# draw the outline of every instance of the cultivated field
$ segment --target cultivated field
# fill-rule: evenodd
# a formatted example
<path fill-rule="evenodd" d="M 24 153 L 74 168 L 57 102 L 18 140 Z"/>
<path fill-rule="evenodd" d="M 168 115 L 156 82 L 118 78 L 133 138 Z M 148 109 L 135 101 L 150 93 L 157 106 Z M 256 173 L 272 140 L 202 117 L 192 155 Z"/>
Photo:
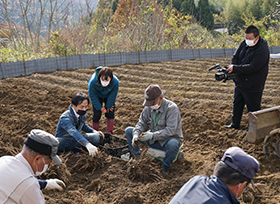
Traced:
<path fill-rule="evenodd" d="M 156 168 L 153 172 L 158 180 L 148 180 L 152 177 L 142 177 L 131 180 L 131 175 L 133 168 L 137 169 L 137 163 L 128 163 L 119 159 L 109 156 L 104 153 L 91 161 L 87 154 L 78 155 L 68 154 L 62 154 L 63 164 L 58 167 L 51 164 L 48 172 L 44 174 L 42 178 L 59 178 L 65 181 L 67 187 L 63 192 L 49 191 L 43 191 L 47 204 L 112 203 L 124 204 L 141 203 L 150 203 L 157 204 L 168 203 L 184 183 L 194 176 L 200 174 L 211 175 L 215 164 L 221 157 L 227 148 L 233 146 L 239 146 L 259 160 L 260 164 L 260 169 L 254 180 L 257 185 L 256 190 L 251 188 L 242 195 L 241 203 L 269 204 L 279 203 L 280 197 L 280 161 L 274 154 L 265 155 L 262 150 L 262 144 L 257 145 L 246 142 L 246 133 L 242 130 L 227 130 L 222 125 L 230 124 L 234 86 L 233 81 L 219 82 L 214 79 L 215 70 L 208 72 L 207 68 L 218 63 L 225 67 L 229 64 L 230 58 L 187 60 L 176 62 L 168 62 L 133 65 L 124 65 L 111 68 L 120 81 L 120 87 L 116 103 L 116 113 L 114 135 L 124 137 L 125 128 L 136 124 L 143 108 L 144 91 L 149 84 L 159 84 L 163 91 L 165 97 L 175 102 L 181 110 L 184 139 L 184 159 L 174 163 L 171 168 L 168 176 L 159 173 L 160 161 L 153 161 Z M 78 90 L 88 93 L 87 88 L 88 81 L 95 69 L 86 68 L 73 71 L 61 71 L 45 74 L 35 74 L 28 76 L 0 80 L 0 156 L 18 153 L 30 129 L 39 128 L 54 134 L 60 116 L 69 106 L 72 97 Z M 270 69 L 263 96 L 262 109 L 280 105 L 280 59 L 271 59 Z M 242 129 L 247 129 L 247 111 L 245 110 L 241 125 Z M 101 130 L 106 131 L 105 116 L 101 117 Z M 91 125 L 92 106 L 87 113 L 88 119 L 87 123 Z M 149 170 L 142 169 L 149 174 Z"/>

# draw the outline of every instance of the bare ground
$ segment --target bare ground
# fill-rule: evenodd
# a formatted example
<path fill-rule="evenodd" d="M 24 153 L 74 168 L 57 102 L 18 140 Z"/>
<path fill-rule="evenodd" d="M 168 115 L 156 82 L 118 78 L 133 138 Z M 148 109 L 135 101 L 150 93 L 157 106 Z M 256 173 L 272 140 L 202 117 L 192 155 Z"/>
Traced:
<path fill-rule="evenodd" d="M 233 82 L 229 81 L 225 83 L 215 81 L 214 76 L 215 71 L 208 72 L 207 68 L 217 63 L 225 66 L 229 65 L 230 58 L 187 60 L 176 62 L 167 62 L 133 65 L 125 65 L 111 68 L 120 81 L 120 87 L 116 103 L 116 113 L 114 135 L 124 137 L 125 128 L 136 124 L 143 108 L 144 89 L 151 84 L 159 84 L 163 91 L 165 97 L 175 102 L 181 110 L 184 139 L 184 158 L 174 163 L 170 170 L 170 175 L 166 176 L 160 172 L 160 161 L 150 161 L 143 157 L 142 162 L 131 161 L 127 162 L 103 153 L 96 158 L 92 159 L 85 154 L 77 155 L 71 154 L 62 154 L 63 164 L 59 166 L 51 165 L 48 172 L 44 174 L 41 178 L 58 178 L 65 181 L 67 187 L 63 192 L 52 191 L 43 191 L 47 204 L 78 203 L 120 203 L 124 204 L 139 203 L 168 203 L 185 182 L 194 176 L 200 174 L 211 175 L 215 164 L 221 157 L 226 149 L 232 146 L 238 146 L 258 159 L 260 163 L 260 169 L 254 180 L 259 186 L 255 189 L 250 189 L 242 195 L 241 203 L 262 204 L 279 203 L 280 198 L 279 181 L 280 175 L 279 171 L 280 165 L 278 157 L 272 154 L 265 155 L 262 150 L 262 144 L 251 144 L 246 141 L 246 133 L 242 130 L 227 130 L 222 126 L 230 123 L 234 88 Z M 72 97 L 78 90 L 87 93 L 87 83 L 95 69 L 80 69 L 73 71 L 61 71 L 45 74 L 33 74 L 29 76 L 5 79 L 0 80 L 0 156 L 8 154 L 14 155 L 20 151 L 24 140 L 31 129 L 38 128 L 54 134 L 56 129 L 59 117 L 69 106 Z M 263 96 L 262 109 L 280 105 L 280 59 L 271 59 L 270 69 Z M 244 113 L 240 129 L 246 129 L 248 121 L 246 108 Z M 103 115 L 101 121 L 101 130 L 106 132 L 106 123 Z M 88 124 L 91 125 L 92 111 L 91 106 L 88 112 Z"/>

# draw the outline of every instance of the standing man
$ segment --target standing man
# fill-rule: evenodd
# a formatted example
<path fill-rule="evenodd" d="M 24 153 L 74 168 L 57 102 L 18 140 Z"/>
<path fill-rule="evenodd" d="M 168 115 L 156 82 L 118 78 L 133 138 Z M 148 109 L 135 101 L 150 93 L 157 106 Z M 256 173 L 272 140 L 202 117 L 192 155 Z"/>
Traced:
<path fill-rule="evenodd" d="M 169 169 L 171 165 L 175 159 L 179 151 L 179 149 L 183 141 L 181 118 L 179 109 L 175 103 L 167 99 L 163 98 L 163 93 L 158 85 L 149 85 L 145 91 L 145 100 L 143 105 L 145 106 L 142 112 L 138 122 L 135 127 L 130 127 L 126 128 L 125 133 L 130 149 L 131 155 L 135 155 L 136 159 L 140 156 L 140 150 L 137 141 L 156 149 L 162 150 L 166 152 L 162 162 L 162 171 L 165 175 L 169 174 Z M 183 152 L 179 152 L 178 159 L 183 158 Z"/>
<path fill-rule="evenodd" d="M 79 147 L 86 147 L 89 153 L 89 155 L 94 156 L 98 151 L 97 146 L 99 143 L 101 137 L 102 141 L 104 138 L 104 134 L 100 131 L 96 131 L 90 127 L 86 123 L 86 113 L 88 108 L 89 102 L 89 97 L 85 93 L 79 92 L 74 95 L 72 99 L 72 103 L 69 108 L 69 110 L 65 111 L 60 117 L 55 135 L 59 142 L 58 152 L 79 151 Z M 81 134 L 81 130 L 85 132 L 85 134 Z"/>
<path fill-rule="evenodd" d="M 0 203 L 9 203 L 32 204 L 41 204 L 45 203 L 44 197 L 40 189 L 39 183 L 35 176 L 41 174 L 46 171 L 50 162 L 53 161 L 58 165 L 62 162 L 61 161 L 57 154 L 58 147 L 59 143 L 57 139 L 52 135 L 42 130 L 37 129 L 33 129 L 28 136 L 24 142 L 23 148 L 21 152 L 15 156 L 4 156 L 0 158 Z M 65 185 L 61 180 L 55 179 L 44 184 L 44 188 L 49 189 L 53 187 L 56 189 L 61 189 L 57 186 L 61 185 L 65 188 Z"/>
<path fill-rule="evenodd" d="M 261 100 L 263 91 L 268 73 L 268 67 L 270 55 L 268 47 L 266 40 L 260 37 L 258 28 L 253 25 L 251 25 L 246 28 L 245 33 L 245 39 L 240 44 L 232 58 L 231 64 L 227 70 L 228 71 L 235 73 L 235 80 L 234 78 L 235 86 L 234 99 L 233 104 L 232 121 L 230 125 L 224 126 L 229 129 L 236 128 L 234 129 L 239 129 L 244 107 L 245 103 L 246 104 L 248 112 L 253 112 L 261 109 Z"/>
<path fill-rule="evenodd" d="M 227 149 L 222 158 L 216 165 L 214 170 L 214 174 L 210 178 L 204 175 L 195 176 L 188 181 L 177 193 L 170 202 L 169 204 L 237 204 L 241 203 L 238 200 L 241 196 L 248 184 L 252 182 L 253 188 L 254 186 L 253 179 L 259 168 L 259 163 L 255 158 L 244 152 L 241 148 L 237 147 L 232 147 Z"/>

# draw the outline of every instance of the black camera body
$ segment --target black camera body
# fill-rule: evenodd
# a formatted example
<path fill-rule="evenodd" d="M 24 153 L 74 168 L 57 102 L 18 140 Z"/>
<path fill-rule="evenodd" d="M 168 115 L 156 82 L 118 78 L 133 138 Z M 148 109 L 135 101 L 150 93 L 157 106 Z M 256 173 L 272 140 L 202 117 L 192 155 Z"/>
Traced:
<path fill-rule="evenodd" d="M 208 71 L 210 71 L 216 68 L 217 68 L 217 73 L 215 73 L 215 78 L 217 81 L 221 81 L 226 82 L 228 80 L 233 80 L 235 76 L 235 74 L 231 72 L 225 71 L 228 69 L 224 67 L 223 69 L 219 64 L 217 64 L 213 66 L 208 69 Z"/>

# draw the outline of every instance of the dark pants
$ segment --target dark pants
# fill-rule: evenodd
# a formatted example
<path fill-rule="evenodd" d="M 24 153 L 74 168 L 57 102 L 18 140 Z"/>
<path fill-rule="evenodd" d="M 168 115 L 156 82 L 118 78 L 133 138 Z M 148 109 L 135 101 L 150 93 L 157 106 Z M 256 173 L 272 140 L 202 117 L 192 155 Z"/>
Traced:
<path fill-rule="evenodd" d="M 239 129 L 240 128 L 240 124 L 243 112 L 244 107 L 245 103 L 248 111 L 248 112 L 252 112 L 257 111 L 261 109 L 261 104 L 262 92 L 253 93 L 244 91 L 239 88 L 240 87 L 235 87 L 234 99 L 233 103 L 232 122 L 232 123 L 235 127 Z"/>
<path fill-rule="evenodd" d="M 101 117 L 102 111 L 100 110 L 96 110 L 94 106 L 93 107 L 93 123 L 98 123 Z M 108 119 L 114 119 L 115 105 L 114 103 L 113 107 L 113 111 L 109 110 L 109 112 L 105 113 L 105 117 Z M 107 98 L 98 98 L 101 104 L 105 103 L 106 104 L 107 100 Z M 105 105 L 106 110 L 107 108 Z"/>

